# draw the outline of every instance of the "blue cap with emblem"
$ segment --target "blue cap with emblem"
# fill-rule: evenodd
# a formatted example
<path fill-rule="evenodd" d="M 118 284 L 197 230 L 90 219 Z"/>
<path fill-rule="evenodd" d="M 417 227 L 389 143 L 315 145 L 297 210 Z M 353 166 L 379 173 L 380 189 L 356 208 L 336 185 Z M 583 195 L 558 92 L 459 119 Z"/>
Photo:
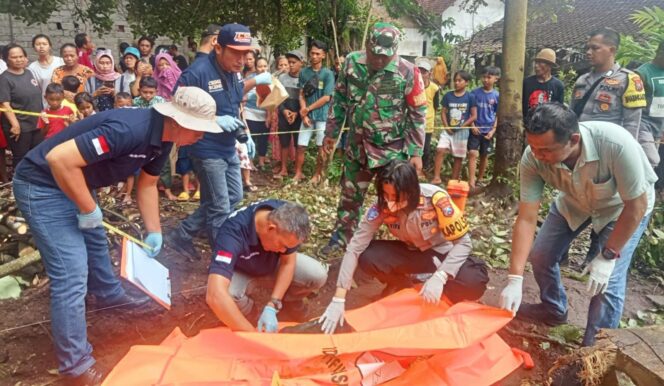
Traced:
<path fill-rule="evenodd" d="M 227 24 L 221 27 L 218 37 L 218 44 L 223 47 L 228 47 L 237 50 L 243 51 L 260 50 L 260 47 L 252 45 L 252 36 L 249 28 L 243 25 L 235 23 Z"/>

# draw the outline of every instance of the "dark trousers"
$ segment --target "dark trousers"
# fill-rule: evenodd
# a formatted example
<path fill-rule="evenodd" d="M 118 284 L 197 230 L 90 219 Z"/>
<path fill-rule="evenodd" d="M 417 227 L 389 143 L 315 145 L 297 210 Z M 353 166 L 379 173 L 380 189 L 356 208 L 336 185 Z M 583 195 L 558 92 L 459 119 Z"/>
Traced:
<path fill-rule="evenodd" d="M 251 133 L 256 146 L 256 151 L 257 155 L 262 157 L 266 156 L 268 148 L 268 135 L 267 135 L 269 131 L 264 121 L 259 121 L 247 120 L 247 124 Z"/>
<path fill-rule="evenodd" d="M 28 152 L 30 150 L 35 147 L 43 141 L 44 137 L 40 129 L 28 132 L 21 132 L 17 141 L 10 137 L 9 128 L 3 128 L 4 134 L 9 148 L 12 152 L 13 167 L 15 168 L 22 159 Z"/>
<path fill-rule="evenodd" d="M 430 168 L 432 164 L 432 160 L 433 158 L 432 156 L 431 141 L 433 133 L 426 133 L 425 136 L 425 142 L 423 150 L 423 155 L 422 159 L 423 163 L 423 168 L 426 169 Z"/>
<path fill-rule="evenodd" d="M 435 256 L 442 260 L 446 257 L 431 249 L 423 251 L 409 249 L 405 243 L 395 240 L 373 240 L 365 251 L 360 255 L 359 266 L 363 271 L 382 282 L 400 289 L 411 287 L 412 283 L 408 274 L 431 273 L 437 269 L 431 259 Z M 480 259 L 470 256 L 463 264 L 454 278 L 450 277 L 444 287 L 443 293 L 454 303 L 466 300 L 478 300 L 486 290 L 486 286 L 489 280 L 486 264 Z"/>

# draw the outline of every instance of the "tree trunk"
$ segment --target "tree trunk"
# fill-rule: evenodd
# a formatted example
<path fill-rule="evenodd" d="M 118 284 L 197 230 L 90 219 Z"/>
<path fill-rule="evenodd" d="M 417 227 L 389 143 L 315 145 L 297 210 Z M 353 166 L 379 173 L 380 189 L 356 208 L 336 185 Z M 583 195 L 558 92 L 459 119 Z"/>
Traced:
<path fill-rule="evenodd" d="M 492 183 L 497 190 L 504 194 L 507 187 L 506 181 L 515 178 L 515 168 L 518 164 L 522 151 L 523 132 L 522 117 L 522 87 L 524 71 L 524 64 L 527 12 L 527 0 L 505 0 L 505 7 L 503 41 L 502 74 L 500 81 L 500 103 L 498 113 L 498 123 L 496 137 L 496 151 L 494 167 L 494 177 Z"/>

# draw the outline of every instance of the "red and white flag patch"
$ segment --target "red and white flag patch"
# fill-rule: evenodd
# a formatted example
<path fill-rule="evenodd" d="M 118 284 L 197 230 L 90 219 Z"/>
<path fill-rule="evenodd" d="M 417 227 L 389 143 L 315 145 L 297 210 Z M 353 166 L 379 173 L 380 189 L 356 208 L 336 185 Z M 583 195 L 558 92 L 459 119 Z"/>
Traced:
<path fill-rule="evenodd" d="M 232 254 L 229 252 L 221 250 L 218 250 L 215 259 L 215 261 L 227 264 L 231 264 L 232 258 Z"/>
<path fill-rule="evenodd" d="M 104 136 L 103 135 L 92 139 L 92 143 L 96 151 L 97 155 L 102 155 L 109 152 L 110 150 L 109 146 Z"/>

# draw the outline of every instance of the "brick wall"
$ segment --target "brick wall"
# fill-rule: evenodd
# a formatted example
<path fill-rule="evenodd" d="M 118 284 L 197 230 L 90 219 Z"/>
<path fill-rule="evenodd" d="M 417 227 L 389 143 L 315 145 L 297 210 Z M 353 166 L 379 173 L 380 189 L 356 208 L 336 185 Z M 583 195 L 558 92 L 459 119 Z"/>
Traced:
<path fill-rule="evenodd" d="M 85 32 L 91 34 L 93 41 L 97 47 L 109 48 L 117 54 L 119 42 L 135 43 L 131 29 L 125 17 L 118 13 L 112 15 L 113 25 L 111 31 L 102 35 L 93 32 L 91 26 L 75 21 L 72 13 L 73 5 L 66 4 L 63 9 L 54 12 L 46 23 L 29 25 L 13 18 L 10 25 L 10 14 L 0 13 L 0 45 L 5 45 L 12 40 L 11 31 L 13 31 L 13 40 L 25 48 L 31 61 L 36 59 L 36 55 L 32 49 L 31 44 L 32 37 L 39 33 L 48 34 L 53 44 L 53 53 L 57 56 L 60 45 L 69 42 L 74 43 L 74 36 L 79 32 Z M 169 38 L 158 38 L 154 46 L 174 43 Z M 176 42 L 181 53 L 186 52 L 186 42 Z"/>

